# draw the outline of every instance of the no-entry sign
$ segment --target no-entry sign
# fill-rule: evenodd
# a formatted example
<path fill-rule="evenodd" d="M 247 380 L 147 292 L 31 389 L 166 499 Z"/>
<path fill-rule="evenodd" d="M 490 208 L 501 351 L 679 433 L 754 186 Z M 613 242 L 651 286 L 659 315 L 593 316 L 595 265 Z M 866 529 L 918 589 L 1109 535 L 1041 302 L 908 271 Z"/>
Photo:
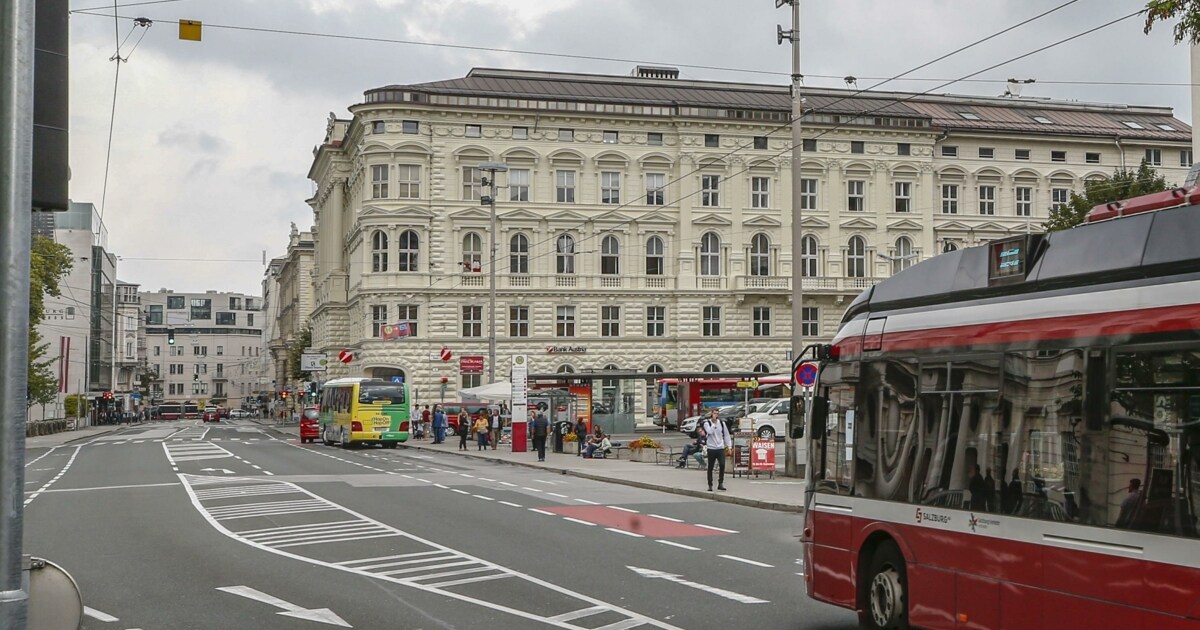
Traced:
<path fill-rule="evenodd" d="M 818 369 L 816 363 L 805 362 L 798 365 L 794 373 L 794 379 L 797 384 L 807 387 L 811 386 L 815 383 L 818 373 Z"/>

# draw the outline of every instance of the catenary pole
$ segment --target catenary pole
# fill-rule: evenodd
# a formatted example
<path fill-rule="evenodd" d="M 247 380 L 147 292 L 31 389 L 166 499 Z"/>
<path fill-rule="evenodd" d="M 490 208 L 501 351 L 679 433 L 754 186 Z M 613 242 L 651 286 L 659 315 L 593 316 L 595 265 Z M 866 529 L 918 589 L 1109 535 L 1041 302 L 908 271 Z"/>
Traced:
<path fill-rule="evenodd" d="M 791 120 L 791 219 L 792 267 L 791 320 L 792 329 L 791 348 L 791 358 L 797 359 L 804 347 L 803 336 L 803 295 L 802 284 L 804 260 L 803 255 L 802 203 L 803 184 L 801 163 L 803 140 L 801 123 L 804 103 L 802 96 L 800 8 L 800 0 L 776 0 L 777 7 L 789 3 L 791 10 L 791 31 L 780 31 L 778 43 L 782 44 L 785 37 L 790 41 L 792 57 L 791 82 L 792 111 Z M 788 434 L 785 440 L 785 473 L 789 476 L 798 476 L 799 472 L 796 441 Z"/>
<path fill-rule="evenodd" d="M 506 164 L 493 162 L 486 162 L 479 165 L 480 171 L 488 173 L 487 181 L 489 190 L 487 200 L 490 210 L 490 234 L 489 238 L 490 248 L 489 275 L 489 306 L 488 365 L 489 384 L 496 382 L 496 301 L 497 295 L 496 276 L 498 241 L 497 217 L 496 212 L 496 173 L 508 171 Z"/>
<path fill-rule="evenodd" d="M 34 21 L 34 0 L 10 0 L 0 4 L 0 376 L 0 520 L 0 628 L 23 630 L 27 625 L 28 596 L 23 581 L 22 551 L 25 439 L 23 423 L 26 414 L 31 238 Z"/>

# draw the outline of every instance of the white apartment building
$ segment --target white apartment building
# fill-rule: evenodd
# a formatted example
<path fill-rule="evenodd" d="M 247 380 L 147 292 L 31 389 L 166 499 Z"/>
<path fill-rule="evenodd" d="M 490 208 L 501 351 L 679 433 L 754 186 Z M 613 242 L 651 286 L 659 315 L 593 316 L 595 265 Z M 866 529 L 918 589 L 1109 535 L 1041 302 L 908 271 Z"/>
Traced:
<path fill-rule="evenodd" d="M 804 118 L 802 244 L 791 243 L 790 95 L 787 86 L 680 80 L 675 70 L 655 68 L 624 77 L 477 68 L 461 79 L 370 89 L 348 119 L 331 118 L 308 175 L 315 183 L 314 346 L 333 355 L 350 348 L 356 360 L 326 375 L 404 376 L 432 403 L 443 377 L 453 390 L 481 383 L 482 375 L 462 370 L 458 358 L 488 355 L 490 249 L 496 248 L 498 378 L 506 377 L 509 355 L 528 354 L 531 373 L 598 371 L 786 371 L 792 306 L 802 307 L 805 341 L 829 340 L 849 299 L 895 271 L 938 253 L 1040 228 L 1052 208 L 1089 181 L 1146 159 L 1172 182 L 1181 182 L 1192 160 L 1189 128 L 1167 108 L 1004 98 L 810 89 L 804 93 L 811 112 Z M 503 162 L 496 204 L 498 227 L 492 232 L 479 163 Z M 794 264 L 803 265 L 804 304 L 789 303 Z M 381 327 L 408 322 L 413 336 L 384 342 Z M 452 350 L 453 361 L 437 360 L 442 347 Z M 647 393 L 637 390 L 637 408 L 644 411 Z"/>

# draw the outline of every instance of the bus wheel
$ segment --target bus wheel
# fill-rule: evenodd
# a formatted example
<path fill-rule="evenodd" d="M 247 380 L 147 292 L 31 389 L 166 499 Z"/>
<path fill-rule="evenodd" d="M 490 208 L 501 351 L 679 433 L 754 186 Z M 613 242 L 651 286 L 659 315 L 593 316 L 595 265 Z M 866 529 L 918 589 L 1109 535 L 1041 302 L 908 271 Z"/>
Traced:
<path fill-rule="evenodd" d="M 775 431 L 769 426 L 763 426 L 758 429 L 757 434 L 760 439 L 769 440 L 774 440 L 775 436 Z"/>
<path fill-rule="evenodd" d="M 340 446 L 343 448 L 348 448 L 349 444 L 344 427 L 339 430 L 339 436 Z"/>
<path fill-rule="evenodd" d="M 326 446 L 332 446 L 335 444 L 333 440 L 329 439 L 328 432 L 328 427 L 323 427 L 321 433 L 321 439 L 322 443 Z"/>
<path fill-rule="evenodd" d="M 397 448 L 397 442 L 391 441 L 383 443 L 383 447 L 387 449 L 393 449 Z"/>
<path fill-rule="evenodd" d="M 909 627 L 907 617 L 907 583 L 905 562 L 899 549 L 894 542 L 888 540 L 881 543 L 872 556 L 867 575 L 865 611 L 859 615 L 863 628 L 905 630 Z"/>

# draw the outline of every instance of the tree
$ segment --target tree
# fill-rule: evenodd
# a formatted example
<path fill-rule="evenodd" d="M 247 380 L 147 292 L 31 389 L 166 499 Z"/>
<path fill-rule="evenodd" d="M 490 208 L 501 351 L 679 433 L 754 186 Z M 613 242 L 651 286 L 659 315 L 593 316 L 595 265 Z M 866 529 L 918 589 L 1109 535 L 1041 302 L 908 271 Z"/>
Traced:
<path fill-rule="evenodd" d="M 1162 176 L 1161 176 L 1143 160 L 1137 171 L 1116 169 L 1111 178 L 1085 182 L 1085 190 L 1083 195 L 1072 192 L 1069 203 L 1051 211 L 1049 219 L 1043 226 L 1046 232 L 1068 229 L 1082 223 L 1087 214 L 1094 206 L 1147 194 L 1166 190 L 1170 187 Z"/>
<path fill-rule="evenodd" d="M 1150 0 L 1146 5 L 1146 17 L 1144 32 L 1148 34 L 1156 23 L 1179 18 L 1174 28 L 1174 38 L 1176 45 L 1186 39 L 1190 44 L 1200 44 L 1200 0 Z"/>
<path fill-rule="evenodd" d="M 43 344 L 37 327 L 45 318 L 45 296 L 61 297 L 61 279 L 74 267 L 70 249 L 43 236 L 34 236 L 32 240 L 30 278 L 29 322 L 29 347 L 27 405 L 53 403 L 58 393 L 58 381 L 51 367 L 57 358 L 45 358 L 49 344 Z"/>
<path fill-rule="evenodd" d="M 310 373 L 300 369 L 300 359 L 304 349 L 310 347 L 312 342 L 312 332 L 311 328 L 306 328 L 301 333 L 298 339 L 289 345 L 287 352 L 288 362 L 288 373 L 292 378 L 300 380 L 308 380 L 310 377 Z"/>

